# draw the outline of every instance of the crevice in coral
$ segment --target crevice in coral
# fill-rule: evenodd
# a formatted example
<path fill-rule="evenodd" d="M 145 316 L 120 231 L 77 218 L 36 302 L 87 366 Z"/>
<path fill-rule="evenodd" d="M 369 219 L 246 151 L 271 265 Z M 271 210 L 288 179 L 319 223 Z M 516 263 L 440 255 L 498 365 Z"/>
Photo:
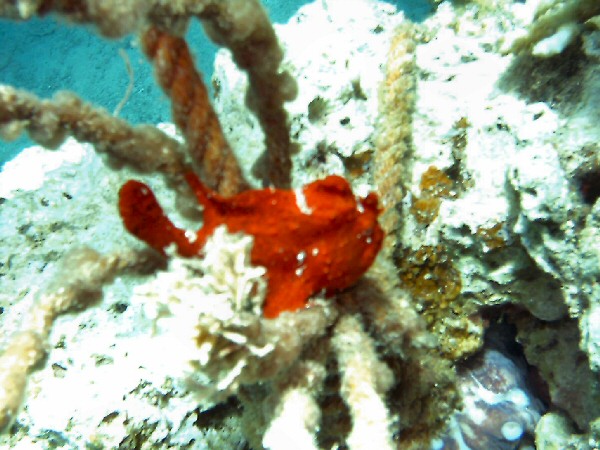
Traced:
<path fill-rule="evenodd" d="M 581 105 L 583 83 L 577 82 L 578 78 L 583 78 L 590 61 L 582 49 L 580 38 L 567 47 L 562 53 L 545 58 L 528 55 L 521 55 L 516 57 L 499 80 L 499 88 L 508 92 L 515 91 L 529 103 L 546 102 L 551 108 L 556 109 L 564 114 L 570 114 L 576 111 Z"/>

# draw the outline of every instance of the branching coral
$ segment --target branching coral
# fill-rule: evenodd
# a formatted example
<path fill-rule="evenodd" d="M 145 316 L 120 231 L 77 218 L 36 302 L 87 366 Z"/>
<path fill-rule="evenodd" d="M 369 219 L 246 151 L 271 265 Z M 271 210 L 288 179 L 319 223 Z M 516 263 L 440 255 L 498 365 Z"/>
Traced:
<path fill-rule="evenodd" d="M 248 106 L 256 113 L 264 130 L 268 164 L 264 182 L 280 187 L 289 187 L 291 166 L 289 129 L 283 103 L 296 95 L 295 81 L 286 73 L 280 70 L 282 55 L 273 29 L 264 9 L 258 0 L 206 0 L 198 1 L 184 0 L 173 2 L 151 1 L 106 2 L 94 0 L 82 0 L 65 3 L 49 1 L 34 2 L 27 0 L 12 1 L 2 0 L 0 4 L 0 16 L 22 20 L 37 15 L 56 13 L 78 23 L 93 23 L 104 36 L 115 38 L 131 32 L 138 32 L 153 24 L 175 36 L 182 34 L 192 16 L 202 21 L 208 34 L 217 44 L 227 46 L 232 52 L 236 63 L 248 73 L 250 82 L 247 97 Z M 162 63 L 176 59 L 179 63 L 189 62 L 184 55 L 187 50 L 182 42 L 156 31 L 151 31 L 145 36 L 146 49 L 151 57 L 155 56 L 153 52 L 162 48 L 159 58 Z M 175 119 L 192 142 L 188 142 L 192 159 L 204 159 L 206 150 L 200 143 L 200 136 L 188 136 L 192 129 L 183 126 L 181 114 L 175 114 Z M 197 75 L 191 75 L 191 67 L 188 63 L 186 84 L 180 86 L 196 101 L 201 93 L 201 81 Z M 0 127 L 15 126 L 14 121 L 22 121 L 23 117 L 12 112 L 11 104 L 19 101 L 19 97 L 6 97 L 2 102 L 10 108 L 0 120 Z M 229 158 L 225 157 L 225 162 L 215 165 L 214 160 L 203 168 L 220 168 L 232 176 L 238 172 Z M 167 74 L 160 69 L 158 75 L 164 88 L 172 89 L 172 81 L 167 81 Z M 174 110 L 186 111 L 181 95 L 174 98 Z M 221 193 L 230 193 L 234 190 L 230 185 Z M 150 151 L 160 152 L 157 144 Z M 206 158 L 214 158 L 214 154 L 209 151 Z M 239 181 L 233 185 L 242 188 L 243 184 Z M 212 135 L 216 139 L 215 129 L 211 128 Z M 217 148 L 225 148 L 222 141 Z M 215 122 L 208 122 L 212 128 Z M 212 189 L 219 187 L 211 184 Z M 215 178 L 221 175 L 211 174 Z"/>
<path fill-rule="evenodd" d="M 321 413 L 313 393 L 320 390 L 319 386 L 324 380 L 325 370 L 323 366 L 315 363 L 301 363 L 295 370 L 301 375 L 296 377 L 298 381 L 282 391 L 280 399 L 277 405 L 275 415 L 264 435 L 262 442 L 265 448 L 286 448 L 289 444 L 289 438 L 290 434 L 294 436 L 294 441 L 299 448 L 306 449 L 319 449 L 315 437 L 318 431 Z"/>

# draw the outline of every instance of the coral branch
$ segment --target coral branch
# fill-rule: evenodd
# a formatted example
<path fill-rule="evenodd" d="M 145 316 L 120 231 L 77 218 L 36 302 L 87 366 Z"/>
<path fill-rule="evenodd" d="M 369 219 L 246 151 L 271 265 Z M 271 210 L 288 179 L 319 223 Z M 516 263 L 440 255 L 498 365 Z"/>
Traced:
<path fill-rule="evenodd" d="M 393 380 L 393 375 L 391 371 L 385 364 L 378 360 L 374 346 L 374 341 L 366 334 L 358 320 L 353 316 L 344 316 L 340 320 L 335 330 L 335 334 L 332 340 L 332 345 L 337 355 L 338 363 L 342 370 L 341 394 L 352 413 L 353 423 L 352 430 L 347 439 L 348 446 L 352 449 L 365 449 L 369 448 L 386 449 L 393 449 L 390 431 L 391 420 L 384 399 L 385 394 L 392 384 Z"/>
<path fill-rule="evenodd" d="M 315 434 L 320 416 L 320 411 L 318 405 L 307 389 L 290 389 L 282 394 L 280 403 L 277 406 L 277 416 L 270 424 L 265 434 L 263 441 L 263 446 L 268 449 L 276 450 L 280 449 L 283 450 L 289 448 L 289 440 L 291 435 L 299 449 L 315 450 L 319 449 L 315 442 Z"/>
<path fill-rule="evenodd" d="M 45 354 L 43 341 L 38 334 L 31 331 L 26 331 L 15 336 L 0 357 L 0 431 L 4 430 L 11 425 L 16 416 L 24 396 L 27 382 L 27 376 L 32 367 L 36 364 L 43 358 Z"/>
<path fill-rule="evenodd" d="M 283 386 L 277 386 L 276 394 L 278 398 L 273 417 L 266 430 L 261 444 L 267 449 L 276 450 L 289 448 L 289 436 L 293 435 L 297 447 L 308 450 L 319 448 L 316 442 L 315 436 L 318 429 L 321 416 L 321 412 L 315 398 L 321 390 L 326 373 L 325 366 L 315 361 L 301 361 L 294 365 L 290 371 L 293 375 L 287 374 L 289 378 Z"/>
<path fill-rule="evenodd" d="M 403 24 L 396 32 L 390 44 L 385 78 L 380 91 L 380 114 L 377 125 L 377 135 L 374 168 L 374 176 L 385 209 L 381 222 L 389 241 L 393 241 L 402 220 L 396 204 L 405 196 L 405 186 L 410 178 L 408 163 L 408 158 L 412 151 L 412 116 L 415 106 L 415 87 L 416 83 L 414 30 L 412 24 Z M 393 248 L 393 242 L 389 242 L 387 249 Z"/>
<path fill-rule="evenodd" d="M 133 91 L 134 85 L 134 74 L 130 59 L 128 55 L 123 48 L 119 48 L 119 54 L 124 62 L 129 81 L 125 92 L 122 98 L 113 111 L 113 116 L 116 117 L 118 116 L 130 97 Z"/>
<path fill-rule="evenodd" d="M 116 0 L 103 1 L 85 0 L 77 0 L 65 2 L 49 0 L 0 0 L 0 16 L 16 20 L 26 20 L 36 15 L 42 16 L 54 12 L 64 16 L 77 23 L 95 23 L 105 37 L 120 37 L 139 27 L 139 22 L 143 11 L 147 11 L 147 8 L 143 8 L 143 2 L 120 2 Z"/>
<path fill-rule="evenodd" d="M 282 104 L 295 98 L 297 89 L 296 83 L 287 72 L 280 71 L 279 67 L 283 57 L 277 38 L 261 2 L 257 0 L 232 0 L 226 1 L 212 0 L 210 5 L 217 10 L 215 16 L 203 15 L 205 29 L 213 41 L 230 49 L 234 60 L 239 67 L 247 71 L 249 80 L 249 88 L 246 99 L 247 106 L 257 115 L 265 134 L 267 154 L 267 182 L 279 188 L 289 187 L 290 183 L 291 157 L 290 138 L 286 112 Z"/>
<path fill-rule="evenodd" d="M 92 106 L 84 102 L 74 94 L 67 92 L 58 92 L 52 100 L 43 100 L 30 93 L 0 84 L 0 136 L 6 139 L 13 139 L 19 136 L 22 131 L 26 130 L 32 139 L 47 148 L 56 148 L 63 142 L 67 135 L 71 135 L 80 142 L 91 143 L 99 153 L 105 153 L 118 162 L 124 163 L 144 172 L 159 171 L 171 178 L 180 178 L 187 167 L 180 144 L 153 126 L 147 125 L 131 126 L 125 121 L 112 116 L 106 111 Z"/>
<path fill-rule="evenodd" d="M 223 134 L 219 121 L 210 103 L 206 88 L 195 68 L 190 52 L 184 40 L 161 31 L 153 26 L 142 36 L 142 43 L 147 56 L 153 61 L 159 83 L 171 99 L 173 119 L 185 137 L 190 155 L 209 186 L 221 194 L 227 196 L 236 194 L 248 187 L 237 161 Z"/>
<path fill-rule="evenodd" d="M 583 23 L 595 16 L 600 15 L 600 3 L 596 0 L 578 0 L 560 1 L 555 0 L 541 3 L 536 12 L 536 16 L 526 35 L 519 38 L 514 41 L 508 51 L 518 55 L 530 51 L 537 56 L 549 56 L 561 52 L 579 33 Z"/>

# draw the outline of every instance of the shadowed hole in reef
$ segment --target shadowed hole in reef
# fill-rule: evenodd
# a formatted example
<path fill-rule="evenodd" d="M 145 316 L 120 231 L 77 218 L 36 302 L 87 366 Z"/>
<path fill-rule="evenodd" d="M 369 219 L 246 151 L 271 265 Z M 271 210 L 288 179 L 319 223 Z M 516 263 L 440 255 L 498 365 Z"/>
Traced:
<path fill-rule="evenodd" d="M 461 395 L 462 407 L 453 412 L 446 424 L 445 430 L 432 441 L 432 448 L 438 450 L 449 450 L 454 448 L 512 450 L 516 448 L 528 448 L 534 446 L 534 431 L 538 421 L 548 408 L 549 402 L 548 387 L 535 368 L 527 362 L 525 349 L 518 343 L 519 327 L 512 322 L 513 314 L 519 315 L 519 320 L 535 319 L 529 312 L 513 306 L 485 308 L 481 314 L 483 321 L 487 324 L 484 339 L 484 344 L 480 350 L 457 364 L 457 388 Z"/>
<path fill-rule="evenodd" d="M 576 81 L 584 77 L 586 67 L 591 63 L 581 48 L 581 42 L 578 38 L 560 54 L 549 57 L 535 57 L 529 54 L 517 56 L 500 79 L 499 86 L 502 90 L 510 92 L 515 91 L 530 103 L 541 102 L 547 103 L 551 108 L 556 109 L 563 113 L 571 113 L 579 107 L 582 95 L 583 83 Z"/>
<path fill-rule="evenodd" d="M 239 401 L 233 395 L 224 402 L 218 404 L 211 408 L 202 411 L 198 410 L 197 413 L 197 419 L 195 423 L 198 428 L 203 429 L 208 429 L 218 427 L 227 417 L 239 416 L 242 412 L 242 408 Z"/>
<path fill-rule="evenodd" d="M 593 205 L 597 200 L 600 196 L 600 168 L 587 172 L 583 173 L 576 178 L 578 188 L 584 202 L 589 205 Z"/>
<path fill-rule="evenodd" d="M 542 401 L 545 409 L 549 408 L 550 396 L 547 383 L 542 378 L 536 368 L 527 361 L 523 347 L 517 340 L 517 326 L 513 323 L 519 320 L 525 320 L 540 321 L 527 310 L 518 306 L 512 305 L 485 307 L 481 314 L 484 321 L 489 324 L 485 331 L 483 348 L 489 348 L 497 350 L 501 352 L 512 360 L 525 371 L 527 375 L 525 381 L 533 396 Z M 467 359 L 464 364 L 469 364 Z"/>

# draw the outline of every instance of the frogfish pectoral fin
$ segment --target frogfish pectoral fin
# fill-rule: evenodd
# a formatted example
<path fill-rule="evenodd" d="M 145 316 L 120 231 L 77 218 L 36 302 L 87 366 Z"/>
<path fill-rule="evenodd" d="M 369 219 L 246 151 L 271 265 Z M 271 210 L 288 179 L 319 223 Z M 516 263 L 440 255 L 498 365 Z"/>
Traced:
<path fill-rule="evenodd" d="M 176 227 L 166 216 L 150 188 L 143 183 L 134 180 L 130 180 L 121 187 L 119 194 L 119 210 L 125 226 L 129 232 L 145 242 L 153 248 L 164 254 L 164 249 L 173 243 L 177 245 L 179 253 L 185 256 L 191 251 L 191 245 L 185 235 L 185 231 Z"/>

